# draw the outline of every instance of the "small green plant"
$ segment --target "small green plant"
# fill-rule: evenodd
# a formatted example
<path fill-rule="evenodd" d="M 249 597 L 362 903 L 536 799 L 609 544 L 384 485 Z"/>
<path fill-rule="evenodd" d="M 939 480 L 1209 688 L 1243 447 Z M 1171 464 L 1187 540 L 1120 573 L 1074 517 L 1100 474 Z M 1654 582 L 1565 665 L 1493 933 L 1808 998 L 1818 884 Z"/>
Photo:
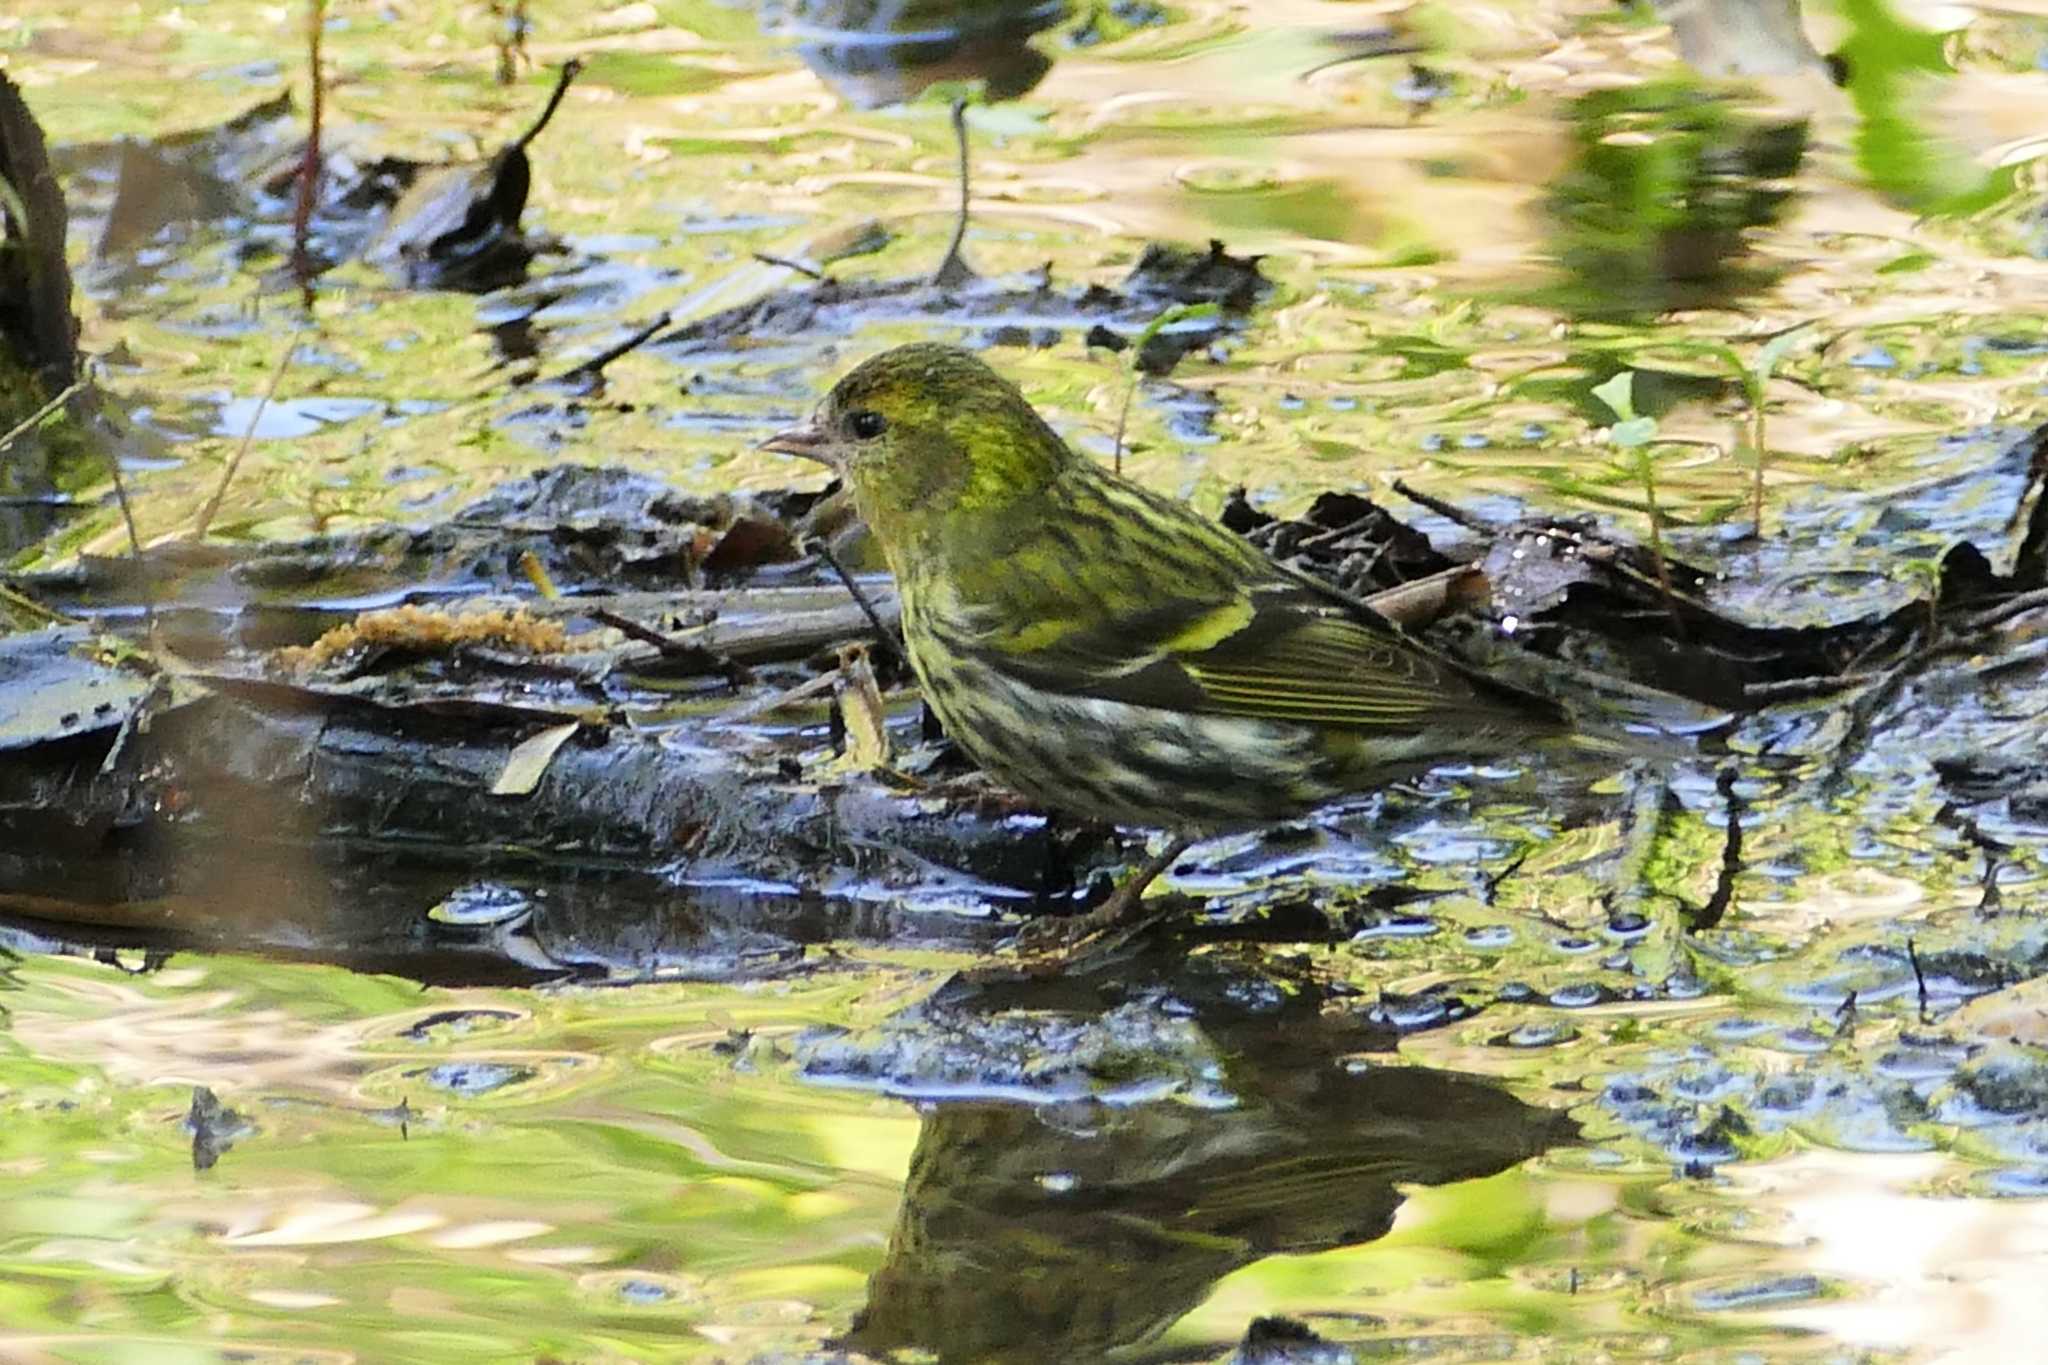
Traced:
<path fill-rule="evenodd" d="M 1762 536 L 1764 487 L 1768 454 L 1766 439 L 1766 409 L 1767 387 L 1777 367 L 1808 324 L 1801 323 L 1770 338 L 1746 366 L 1731 349 L 1726 354 L 1740 377 L 1749 409 L 1750 441 L 1754 463 L 1752 494 L 1752 521 L 1755 535 Z"/>
<path fill-rule="evenodd" d="M 1943 563 L 1940 557 L 1902 559 L 1891 567 L 1888 575 L 1893 581 L 1906 585 L 1926 610 L 1925 628 L 1930 636 L 1938 629 L 1940 601 L 1943 584 Z"/>
<path fill-rule="evenodd" d="M 1636 373 L 1632 370 L 1624 370 L 1591 391 L 1618 419 L 1608 429 L 1610 440 L 1631 459 L 1642 485 L 1649 518 L 1651 548 L 1660 585 L 1668 603 L 1672 602 L 1673 594 L 1663 547 L 1662 519 L 1657 496 L 1655 468 L 1651 447 L 1656 438 L 1658 426 L 1656 418 L 1637 414 L 1633 404 L 1633 389 Z"/>
<path fill-rule="evenodd" d="M 1114 441 L 1114 469 L 1120 475 L 1128 416 L 1137 385 L 1141 360 L 1150 344 L 1167 328 L 1178 323 L 1213 318 L 1221 312 L 1219 306 L 1212 301 L 1199 304 L 1173 306 L 1161 312 L 1148 323 L 1131 344 L 1126 371 L 1126 384 Z"/>
<path fill-rule="evenodd" d="M 1595 348 L 1641 367 L 1647 357 L 1659 372 L 1706 378 L 1718 371 L 1732 378 L 1742 392 L 1746 408 L 1747 439 L 1738 435 L 1736 456 L 1746 444 L 1753 461 L 1749 497 L 1753 534 L 1762 534 L 1765 486 L 1768 468 L 1767 413 L 1768 386 L 1782 363 L 1796 345 L 1810 333 L 1811 320 L 1759 338 L 1761 344 L 1749 351 L 1750 343 L 1706 339 L 1661 341 L 1650 347 L 1640 337 L 1618 336 Z M 1626 444 L 1620 435 L 1616 444 Z"/>

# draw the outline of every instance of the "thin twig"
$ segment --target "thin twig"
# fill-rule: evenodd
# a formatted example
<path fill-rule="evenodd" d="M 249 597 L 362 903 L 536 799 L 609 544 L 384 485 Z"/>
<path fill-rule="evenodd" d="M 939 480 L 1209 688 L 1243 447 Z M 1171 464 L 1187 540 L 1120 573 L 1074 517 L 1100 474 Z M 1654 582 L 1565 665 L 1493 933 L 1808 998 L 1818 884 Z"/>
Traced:
<path fill-rule="evenodd" d="M 654 647 L 665 657 L 679 659 L 725 673 L 730 678 L 736 678 L 740 669 L 731 660 L 700 644 L 672 638 L 654 629 L 608 609 L 596 608 L 584 613 L 593 621 L 617 630 L 630 638 Z"/>
<path fill-rule="evenodd" d="M 146 629 L 153 644 L 157 644 L 157 584 L 143 560 L 143 551 L 126 486 L 118 452 L 110 450 L 108 456 L 109 471 L 128 538 L 131 554 L 143 592 Z"/>
<path fill-rule="evenodd" d="M 294 338 L 288 342 L 250 418 L 242 440 L 224 468 L 220 481 L 196 518 L 190 537 L 196 540 L 205 537 L 239 468 L 251 445 L 265 409 L 273 399 L 283 376 L 299 345 Z"/>
<path fill-rule="evenodd" d="M 1468 529 L 1490 535 L 1498 535 L 1503 528 L 1440 498 L 1412 487 L 1404 480 L 1396 479 L 1392 486 L 1394 491 L 1413 502 Z"/>
<path fill-rule="evenodd" d="M 42 604 L 10 587 L 4 583 L 0 583 L 0 605 L 5 605 L 53 625 L 74 625 L 80 623 L 78 619 Z"/>
<path fill-rule="evenodd" d="M 840 678 L 840 669 L 835 667 L 802 683 L 767 696 L 718 717 L 706 728 L 723 729 L 746 723 L 775 710 L 807 700 L 832 690 Z"/>
<path fill-rule="evenodd" d="M 821 539 L 815 542 L 815 550 L 840 579 L 867 619 L 881 648 L 894 666 L 901 670 L 907 668 L 907 662 L 892 631 L 888 629 L 869 598 L 853 576 L 834 554 L 827 543 Z"/>
<path fill-rule="evenodd" d="M 554 116 L 570 85 L 583 68 L 581 58 L 571 58 L 563 63 L 558 73 L 558 78 L 547 103 L 535 123 L 511 144 L 511 149 L 524 149 L 542 132 Z"/>
<path fill-rule="evenodd" d="M 152 634 L 155 626 L 155 593 L 142 564 L 143 553 L 130 499 L 126 487 L 118 451 L 110 449 L 108 453 L 109 474 L 115 491 L 117 503 L 127 532 L 131 553 L 148 592 L 146 610 Z M 96 366 L 97 360 L 88 360 L 88 366 Z"/>
<path fill-rule="evenodd" d="M 831 283 L 831 277 L 822 271 L 793 258 L 775 255 L 763 252 L 752 252 L 753 258 L 764 264 L 789 269 L 820 283 Z"/>
<path fill-rule="evenodd" d="M 1325 548 L 1351 536 L 1362 533 L 1372 528 L 1375 523 L 1388 518 L 1387 514 L 1375 504 L 1373 510 L 1364 515 L 1337 527 L 1322 531 L 1299 542 L 1293 549 L 1295 555 L 1313 552 Z"/>
<path fill-rule="evenodd" d="M 1964 619 L 1953 628 L 1964 633 L 1973 633 L 1985 630 L 2030 611 L 2048 606 L 2048 589 L 2039 589 L 2012 597 L 1996 606 Z"/>
<path fill-rule="evenodd" d="M 1885 675 L 1881 671 L 1800 677 L 1744 684 L 1744 701 L 1759 704 L 1788 700 L 1802 700 L 1826 695 L 1882 681 Z"/>
<path fill-rule="evenodd" d="M 1820 789 L 1831 796 L 1846 778 L 1850 764 L 1864 751 L 1877 717 L 1907 685 L 1939 660 L 1977 652 L 1983 644 L 1976 632 L 1958 631 L 1916 646 L 1882 673 L 1871 688 L 1857 697 L 1848 707 L 1849 720 Z M 1926 639 L 1918 630 L 1908 639 Z"/>
<path fill-rule="evenodd" d="M 957 144 L 959 200 L 954 232 L 946 252 L 931 279 L 932 286 L 943 288 L 955 287 L 973 278 L 974 273 L 964 262 L 962 251 L 968 224 L 970 203 L 969 150 L 965 117 L 966 99 L 956 99 L 951 106 L 951 121 Z"/>
<path fill-rule="evenodd" d="M 670 314 L 664 311 L 653 320 L 624 339 L 589 359 L 576 365 L 559 376 L 554 382 L 565 383 L 588 377 L 597 378 L 608 364 L 645 344 L 669 325 Z"/>
<path fill-rule="evenodd" d="M 1390 41 L 1386 46 L 1345 53 L 1315 65 L 1300 73 L 1295 79 L 1305 82 L 1322 72 L 1355 62 L 1390 57 L 1423 55 L 1431 50 L 1427 45 L 1415 42 Z M 1325 41 L 1330 43 L 1341 42 L 1347 35 L 1330 36 Z"/>
<path fill-rule="evenodd" d="M 128 536 L 132 558 L 139 562 L 142 557 L 142 550 L 130 500 L 127 492 L 118 454 L 109 453 L 109 471 L 116 495 L 117 502 Z"/>
<path fill-rule="evenodd" d="M 82 390 L 88 382 L 86 378 L 80 377 L 0 437 L 0 452 L 4 452 L 20 436 L 32 428 Z"/>
<path fill-rule="evenodd" d="M 325 0 L 309 0 L 307 37 L 310 80 L 309 131 L 298 178 L 298 190 L 292 222 L 293 238 L 292 269 L 299 283 L 304 307 L 310 312 L 314 304 L 313 277 L 308 239 L 322 171 L 321 146 L 324 98 L 321 46 L 325 17 Z"/>

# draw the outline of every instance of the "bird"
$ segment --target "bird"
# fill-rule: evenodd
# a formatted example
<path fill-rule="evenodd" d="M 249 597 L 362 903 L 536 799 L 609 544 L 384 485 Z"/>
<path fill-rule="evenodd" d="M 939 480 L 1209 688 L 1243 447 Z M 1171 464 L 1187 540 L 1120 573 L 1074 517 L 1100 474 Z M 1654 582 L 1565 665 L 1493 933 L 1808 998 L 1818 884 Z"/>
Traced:
<path fill-rule="evenodd" d="M 1074 816 L 1166 831 L 1169 841 L 1100 905 L 1054 934 L 1068 949 L 1139 920 L 1144 889 L 1200 839 L 1280 823 L 1451 760 L 1515 754 L 1574 728 L 1557 702 L 1488 677 L 1424 645 L 1339 588 L 1276 561 L 1235 533 L 1070 447 L 1014 385 L 969 350 L 919 341 L 872 356 L 842 376 L 806 422 L 768 437 L 760 448 L 822 462 L 846 483 L 898 586 L 904 646 L 925 700 L 949 734 L 982 769 L 1022 797 Z"/>

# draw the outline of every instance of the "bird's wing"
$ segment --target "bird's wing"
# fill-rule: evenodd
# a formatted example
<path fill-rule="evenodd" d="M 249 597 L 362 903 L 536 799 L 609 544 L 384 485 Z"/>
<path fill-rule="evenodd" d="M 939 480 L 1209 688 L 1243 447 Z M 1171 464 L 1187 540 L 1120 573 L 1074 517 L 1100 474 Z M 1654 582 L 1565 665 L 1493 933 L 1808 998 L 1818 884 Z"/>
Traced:
<path fill-rule="evenodd" d="M 1184 599 L 1111 614 L 1109 618 L 1053 633 L 1038 632 L 1025 649 L 1015 640 L 987 640 L 980 651 L 986 662 L 1041 690 L 1150 707 L 1364 729 L 1404 730 L 1459 724 L 1498 725 L 1515 722 L 1539 730 L 1557 714 L 1551 704 L 1487 681 L 1401 635 L 1362 604 L 1318 584 L 1277 574 L 1219 599 Z"/>

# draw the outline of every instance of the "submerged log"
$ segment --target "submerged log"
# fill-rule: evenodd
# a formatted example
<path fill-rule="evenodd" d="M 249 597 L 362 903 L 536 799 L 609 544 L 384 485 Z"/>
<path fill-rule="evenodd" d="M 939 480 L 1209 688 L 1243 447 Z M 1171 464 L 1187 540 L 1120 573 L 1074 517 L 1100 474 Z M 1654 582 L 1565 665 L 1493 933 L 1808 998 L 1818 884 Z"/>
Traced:
<path fill-rule="evenodd" d="M 52 630 L 8 639 L 10 686 L 71 692 L 81 700 L 36 733 L 21 732 L 0 763 L 0 911 L 38 921 L 121 929 L 121 942 L 262 947 L 370 962 L 440 952 L 455 976 L 572 968 L 579 961 L 644 960 L 651 969 L 726 975 L 832 937 L 992 938 L 983 899 L 1028 901 L 1042 877 L 1046 841 L 962 806 L 960 789 L 859 772 L 807 778 L 799 755 L 820 748 L 822 725 L 786 733 L 652 733 L 601 719 L 577 723 L 524 796 L 494 791 L 513 754 L 539 731 L 563 724 L 563 709 L 510 699 L 345 695 L 264 679 L 169 674 L 147 688 L 120 666 L 80 659 L 81 632 Z M 522 948 L 426 912 L 484 881 L 510 886 L 527 910 L 511 928 L 533 940 Z M 866 898 L 886 890 L 891 908 L 869 912 Z M 125 706 L 96 708 L 89 699 L 118 694 Z"/>

